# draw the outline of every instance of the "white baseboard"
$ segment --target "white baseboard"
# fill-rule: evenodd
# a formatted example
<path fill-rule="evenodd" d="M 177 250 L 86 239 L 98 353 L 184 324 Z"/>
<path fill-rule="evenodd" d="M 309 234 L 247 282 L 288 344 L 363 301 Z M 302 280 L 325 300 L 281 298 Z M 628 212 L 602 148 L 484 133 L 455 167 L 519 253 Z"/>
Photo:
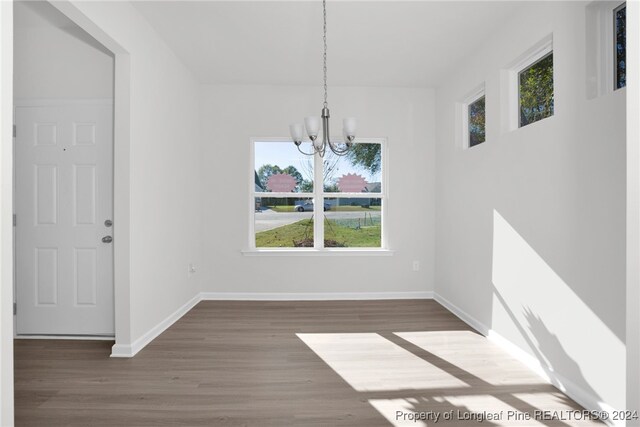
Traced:
<path fill-rule="evenodd" d="M 533 371 L 544 380 L 550 383 L 554 383 L 549 371 L 545 369 L 538 359 L 520 347 L 516 345 L 500 334 L 493 330 L 490 330 L 486 336 L 489 340 L 504 350 L 517 360 L 526 365 L 529 369 Z M 564 387 L 560 387 L 556 384 L 555 384 L 561 391 L 565 392 Z"/>
<path fill-rule="evenodd" d="M 497 332 L 491 329 L 442 296 L 434 292 L 434 299 L 470 326 L 485 336 L 495 344 L 500 347 L 516 359 L 540 376 L 543 380 L 552 384 L 584 408 L 591 411 L 607 411 L 610 415 L 615 409 L 606 403 L 601 401 L 595 396 L 577 385 L 559 373 L 551 371 L 542 364 L 538 359 Z M 625 423 L 619 424 L 609 419 L 603 421 L 607 424 L 613 426 L 623 426 Z"/>
<path fill-rule="evenodd" d="M 487 338 L 507 352 L 513 357 L 520 361 L 546 381 L 552 384 L 587 410 L 600 411 L 605 411 L 610 414 L 616 410 L 612 407 L 577 385 L 566 377 L 559 373 L 551 371 L 535 357 L 510 341 L 495 331 L 490 330 Z M 612 426 L 621 426 L 625 424 L 616 423 L 611 420 L 604 420 L 605 423 Z"/>
<path fill-rule="evenodd" d="M 401 299 L 433 299 L 433 292 L 385 292 L 363 293 L 233 293 L 201 292 L 142 336 L 130 344 L 113 344 L 111 357 L 131 358 L 136 354 L 201 301 L 205 300 L 238 301 L 312 301 L 335 300 L 368 300 Z"/>
<path fill-rule="evenodd" d="M 219 300 L 226 301 L 230 300 L 243 301 L 325 301 L 348 300 L 381 300 L 404 299 L 433 299 L 433 292 L 428 291 L 426 292 L 375 292 L 353 293 L 237 293 L 215 292 L 201 292 L 201 300 Z"/>
<path fill-rule="evenodd" d="M 114 341 L 115 337 L 114 336 L 98 335 L 71 335 L 67 336 L 63 335 L 15 335 L 13 339 L 18 339 L 31 340 L 35 339 L 48 340 L 71 340 L 94 341 Z"/>
<path fill-rule="evenodd" d="M 434 299 L 443 306 L 474 329 L 479 332 L 484 336 L 488 336 L 489 332 L 489 328 L 457 306 L 439 294 L 434 292 Z"/>
<path fill-rule="evenodd" d="M 111 357 L 122 357 L 127 358 L 132 357 L 136 354 L 184 315 L 202 300 L 200 294 L 196 294 L 194 297 L 162 321 L 155 326 L 142 336 L 129 345 L 125 344 L 115 344 L 112 348 Z"/>

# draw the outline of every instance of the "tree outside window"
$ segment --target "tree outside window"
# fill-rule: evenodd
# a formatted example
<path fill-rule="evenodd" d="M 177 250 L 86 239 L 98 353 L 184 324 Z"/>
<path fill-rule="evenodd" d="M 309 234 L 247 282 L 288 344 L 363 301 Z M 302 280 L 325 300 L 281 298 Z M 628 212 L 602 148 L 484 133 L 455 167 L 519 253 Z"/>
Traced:
<path fill-rule="evenodd" d="M 481 97 L 468 105 L 468 113 L 469 147 L 472 147 L 486 141 L 485 140 L 485 96 L 481 96 Z"/>
<path fill-rule="evenodd" d="M 554 95 L 553 72 L 553 53 L 551 52 L 533 64 L 521 71 L 518 77 L 519 99 L 519 125 L 522 127 L 554 115 Z"/>

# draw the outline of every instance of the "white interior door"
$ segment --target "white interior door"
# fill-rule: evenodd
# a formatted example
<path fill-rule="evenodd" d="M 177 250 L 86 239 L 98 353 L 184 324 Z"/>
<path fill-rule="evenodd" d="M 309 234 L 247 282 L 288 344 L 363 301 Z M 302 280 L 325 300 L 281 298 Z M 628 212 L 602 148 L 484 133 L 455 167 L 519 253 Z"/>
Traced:
<path fill-rule="evenodd" d="M 105 236 L 113 236 L 113 228 L 110 224 L 113 210 L 113 166 L 112 105 L 77 105 L 17 107 L 15 113 L 16 128 L 15 151 L 16 272 L 17 334 L 94 335 L 114 335 L 113 251 L 113 246 Z"/>

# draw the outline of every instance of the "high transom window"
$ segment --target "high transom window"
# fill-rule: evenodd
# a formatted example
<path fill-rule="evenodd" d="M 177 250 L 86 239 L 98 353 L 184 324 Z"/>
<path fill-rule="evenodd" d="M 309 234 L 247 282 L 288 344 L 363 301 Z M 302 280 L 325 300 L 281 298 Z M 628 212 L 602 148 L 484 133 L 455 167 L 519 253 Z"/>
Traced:
<path fill-rule="evenodd" d="M 554 115 L 554 92 L 553 69 L 553 52 L 551 52 L 519 72 L 518 77 L 519 124 L 522 127 Z"/>
<path fill-rule="evenodd" d="M 625 2 L 614 10 L 615 47 L 615 88 L 618 89 L 626 86 L 626 4 Z"/>
<path fill-rule="evenodd" d="M 468 105 L 468 139 L 469 147 L 472 147 L 481 143 L 485 142 L 486 138 L 485 129 L 485 121 L 486 117 L 485 108 L 485 96 L 484 92 L 480 97 L 476 99 Z"/>

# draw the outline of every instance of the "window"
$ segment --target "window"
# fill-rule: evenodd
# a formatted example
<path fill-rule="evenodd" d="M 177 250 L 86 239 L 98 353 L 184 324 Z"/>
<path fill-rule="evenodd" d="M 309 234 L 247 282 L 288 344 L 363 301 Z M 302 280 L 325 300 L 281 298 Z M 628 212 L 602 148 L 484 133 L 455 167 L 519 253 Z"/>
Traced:
<path fill-rule="evenodd" d="M 554 93 L 553 40 L 553 34 L 549 34 L 524 52 L 504 67 L 500 74 L 502 105 L 500 109 L 501 118 L 500 122 L 502 132 L 510 132 L 554 115 L 555 104 Z"/>
<path fill-rule="evenodd" d="M 468 105 L 468 131 L 469 147 L 472 147 L 486 141 L 485 140 L 485 96 L 483 95 Z"/>
<path fill-rule="evenodd" d="M 253 153 L 251 196 L 252 224 L 250 248 L 287 248 L 325 250 L 331 248 L 383 248 L 383 211 L 385 198 L 384 167 L 384 139 L 358 140 L 349 154 L 342 157 L 326 152 L 324 159 L 301 154 L 291 141 L 261 139 L 252 141 Z M 307 152 L 312 150 L 309 142 L 302 144 L 301 149 Z"/>
<path fill-rule="evenodd" d="M 462 100 L 456 103 L 456 125 L 459 129 L 456 133 L 456 145 L 465 149 L 473 147 L 486 141 L 485 122 L 485 85 L 483 83 L 466 94 Z"/>
<path fill-rule="evenodd" d="M 615 74 L 615 90 L 626 86 L 626 2 L 613 10 L 614 20 L 614 36 Z"/>
<path fill-rule="evenodd" d="M 551 52 L 519 72 L 518 79 L 519 126 L 522 127 L 551 116 L 554 114 L 554 96 L 553 73 L 553 52 Z"/>
<path fill-rule="evenodd" d="M 586 6 L 586 29 L 585 33 L 586 61 L 585 73 L 586 83 L 586 93 L 587 99 L 594 99 L 615 91 L 626 86 L 626 3 L 622 1 L 603 1 L 589 2 Z"/>

